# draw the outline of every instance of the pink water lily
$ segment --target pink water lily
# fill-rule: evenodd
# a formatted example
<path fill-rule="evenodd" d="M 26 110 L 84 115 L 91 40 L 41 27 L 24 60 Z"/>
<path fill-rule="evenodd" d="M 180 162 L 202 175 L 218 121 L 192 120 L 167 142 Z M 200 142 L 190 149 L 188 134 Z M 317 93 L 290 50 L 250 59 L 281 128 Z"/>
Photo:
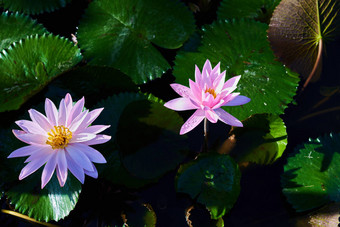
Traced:
<path fill-rule="evenodd" d="M 220 74 L 220 62 L 212 69 L 210 61 L 207 59 L 201 73 L 198 67 L 195 64 L 195 82 L 189 79 L 190 88 L 176 83 L 170 85 L 182 97 L 171 100 L 165 104 L 165 107 L 178 111 L 191 110 L 196 109 L 195 113 L 181 126 L 180 134 L 185 134 L 193 129 L 206 117 L 210 122 L 215 123 L 219 120 L 229 125 L 241 127 L 244 125 L 240 121 L 222 109 L 221 106 L 234 106 L 246 104 L 250 101 L 250 98 L 238 94 L 241 93 L 231 93 L 237 88 L 237 84 L 241 77 L 242 76 L 237 76 L 233 77 L 226 82 L 225 81 L 225 70 Z"/>
<path fill-rule="evenodd" d="M 96 109 L 92 111 L 84 110 L 84 97 L 78 101 L 73 105 L 71 94 L 67 94 L 61 101 L 58 110 L 53 102 L 47 98 L 45 101 L 45 110 L 46 116 L 33 109 L 28 111 L 32 121 L 25 120 L 21 120 L 14 122 L 23 130 L 13 130 L 14 135 L 20 140 L 29 144 L 12 152 L 7 158 L 11 158 L 29 156 L 24 163 L 28 163 L 22 170 L 19 176 L 19 181 L 30 175 L 45 164 L 41 178 L 41 188 L 44 188 L 51 178 L 55 170 L 60 186 L 64 187 L 68 174 L 68 170 L 83 184 L 85 179 L 85 174 L 94 178 L 98 178 L 98 173 L 93 163 L 107 163 L 102 154 L 88 145 L 102 144 L 109 141 L 112 137 L 99 133 L 111 126 L 107 125 L 90 125 L 100 114 L 103 108 Z"/>

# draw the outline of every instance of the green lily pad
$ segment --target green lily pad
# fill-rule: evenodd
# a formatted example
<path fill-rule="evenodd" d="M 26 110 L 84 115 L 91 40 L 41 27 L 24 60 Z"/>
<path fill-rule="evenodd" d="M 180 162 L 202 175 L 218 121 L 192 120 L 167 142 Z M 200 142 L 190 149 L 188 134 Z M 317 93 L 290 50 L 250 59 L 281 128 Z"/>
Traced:
<path fill-rule="evenodd" d="M 28 36 L 37 34 L 41 35 L 48 32 L 42 25 L 37 23 L 37 21 L 30 18 L 22 14 L 16 13 L 11 13 L 5 12 L 0 15 L 0 26 L 1 30 L 0 35 L 0 50 L 6 49 L 14 42 L 16 42 Z"/>
<path fill-rule="evenodd" d="M 14 44 L 7 50 L 0 53 L 0 79 L 2 83 L 0 85 L 0 112 L 17 109 L 30 97 L 39 91 L 58 75 L 79 63 L 82 58 L 80 53 L 80 49 L 73 45 L 73 43 L 64 38 L 51 35 L 44 35 L 42 36 L 33 36 Z"/>
<path fill-rule="evenodd" d="M 122 214 L 125 216 L 125 221 L 124 223 L 128 226 L 139 226 L 152 227 L 156 226 L 157 218 L 155 213 L 152 207 L 148 204 L 143 204 L 135 203 L 133 204 L 132 205 L 131 210 L 127 211 Z"/>
<path fill-rule="evenodd" d="M 230 156 L 213 153 L 201 155 L 195 160 L 181 166 L 176 177 L 176 186 L 177 192 L 181 192 L 189 194 L 192 198 L 205 205 L 210 212 L 213 219 L 217 219 L 221 217 L 232 208 L 237 199 L 240 192 L 240 180 L 241 174 L 237 165 Z"/>
<path fill-rule="evenodd" d="M 340 5 L 338 0 L 282 0 L 274 12 L 268 30 L 268 38 L 276 56 L 285 64 L 293 70 L 299 73 L 305 78 L 312 73 L 313 68 L 321 65 L 321 54 L 323 47 L 322 43 L 333 36 L 337 25 L 336 21 L 339 20 L 338 13 L 340 9 Z"/>
<path fill-rule="evenodd" d="M 79 44 L 84 51 L 85 58 L 88 59 L 90 64 L 111 66 L 120 70 L 131 77 L 135 83 L 140 84 L 160 76 L 171 67 L 154 45 L 164 48 L 171 49 L 180 48 L 194 30 L 194 23 L 193 16 L 185 6 L 181 3 L 174 1 L 161 0 L 157 1 L 147 0 L 98 0 L 91 3 L 80 23 L 77 35 Z"/>
<path fill-rule="evenodd" d="M 224 153 L 228 152 L 237 162 L 251 162 L 266 165 L 274 163 L 277 159 L 281 157 L 287 145 L 287 134 L 285 125 L 283 121 L 279 116 L 268 114 L 262 114 L 260 115 L 255 115 L 247 119 L 243 123 L 244 127 L 235 127 L 229 134 L 229 139 L 225 143 L 227 144 L 225 145 L 236 144 L 231 151 L 221 149 L 220 152 Z"/>
<path fill-rule="evenodd" d="M 288 158 L 287 163 L 284 167 L 284 172 L 281 179 L 283 190 L 283 192 L 296 211 L 300 212 L 316 208 L 331 202 L 340 202 L 340 197 L 339 193 L 340 187 L 340 180 L 339 176 L 340 172 L 340 134 L 331 134 L 314 140 L 310 139 L 308 142 L 297 148 L 298 152 L 293 156 Z"/>
<path fill-rule="evenodd" d="M 24 0 L 2 0 L 4 9 L 5 8 L 11 11 L 17 11 L 22 12 L 26 14 L 33 14 L 31 15 L 47 12 L 52 12 L 62 7 L 65 7 L 67 3 L 71 2 L 71 0 L 32 0 L 28 1 Z"/>
<path fill-rule="evenodd" d="M 251 0 L 223 0 L 220 7 L 219 7 L 217 12 L 218 18 L 223 20 L 226 19 L 233 19 L 233 18 L 237 19 L 246 18 L 258 20 L 262 22 L 269 22 L 269 18 L 270 19 L 275 8 L 280 2 L 280 0 L 255 0 L 257 1 Z"/>
<path fill-rule="evenodd" d="M 188 78 L 194 80 L 194 68 L 195 64 L 202 70 L 205 60 L 209 59 L 214 67 L 219 62 L 221 62 L 221 71 L 226 70 L 226 79 L 233 77 L 231 76 L 242 75 L 236 91 L 250 98 L 252 101 L 241 107 L 223 107 L 223 109 L 242 121 L 255 113 L 271 113 L 277 115 L 282 114 L 288 103 L 290 103 L 295 95 L 299 80 L 298 75 L 290 72 L 279 62 L 275 58 L 266 38 L 267 25 L 259 22 L 242 20 L 238 21 L 235 20 L 231 22 L 220 21 L 204 28 L 204 32 L 201 45 L 196 52 L 181 52 L 176 56 L 175 65 L 173 73 L 176 78 L 176 82 L 188 86 Z"/>

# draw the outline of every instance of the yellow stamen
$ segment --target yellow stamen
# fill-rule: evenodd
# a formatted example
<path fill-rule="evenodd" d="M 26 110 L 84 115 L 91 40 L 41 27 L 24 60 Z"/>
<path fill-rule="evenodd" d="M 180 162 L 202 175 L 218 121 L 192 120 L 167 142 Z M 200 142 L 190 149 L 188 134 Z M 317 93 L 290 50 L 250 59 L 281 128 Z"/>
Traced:
<path fill-rule="evenodd" d="M 217 95 L 214 89 L 210 88 L 208 89 L 207 90 L 206 88 L 205 93 L 210 93 L 212 95 L 214 96 L 212 97 L 216 98 Z"/>
<path fill-rule="evenodd" d="M 45 143 L 51 145 L 52 149 L 62 149 L 66 147 L 67 147 L 68 144 L 72 137 L 72 133 L 67 127 L 61 126 L 54 126 L 54 130 L 52 129 L 50 130 L 52 131 L 48 133 L 48 139 Z"/>

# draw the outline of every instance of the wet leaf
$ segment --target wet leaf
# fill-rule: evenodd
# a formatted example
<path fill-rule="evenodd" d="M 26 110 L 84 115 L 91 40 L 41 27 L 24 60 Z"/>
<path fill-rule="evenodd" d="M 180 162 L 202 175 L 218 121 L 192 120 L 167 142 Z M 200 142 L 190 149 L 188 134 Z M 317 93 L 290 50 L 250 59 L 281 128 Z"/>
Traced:
<path fill-rule="evenodd" d="M 40 14 L 46 12 L 52 12 L 62 7 L 65 7 L 67 3 L 71 2 L 71 0 L 28 0 L 30 1 L 22 0 L 2 0 L 4 8 L 9 10 L 12 11 L 18 11 L 27 14 Z"/>

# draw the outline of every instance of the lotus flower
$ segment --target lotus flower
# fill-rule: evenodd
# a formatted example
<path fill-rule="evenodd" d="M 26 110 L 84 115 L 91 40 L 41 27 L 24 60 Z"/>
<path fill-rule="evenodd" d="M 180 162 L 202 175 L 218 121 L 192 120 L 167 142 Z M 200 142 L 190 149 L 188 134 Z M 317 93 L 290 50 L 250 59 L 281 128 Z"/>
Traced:
<path fill-rule="evenodd" d="M 96 109 L 92 111 L 84 110 L 84 97 L 78 101 L 73 105 L 71 94 L 67 94 L 61 101 L 58 110 L 52 101 L 47 98 L 45 102 L 45 110 L 46 116 L 33 109 L 28 110 L 31 120 L 33 121 L 21 120 L 14 122 L 23 130 L 13 130 L 14 135 L 20 140 L 29 144 L 12 152 L 7 158 L 11 158 L 29 156 L 24 163 L 28 163 L 22 170 L 19 176 L 19 181 L 33 173 L 38 169 L 45 164 L 41 178 L 41 188 L 44 188 L 51 178 L 55 169 L 60 186 L 64 187 L 68 174 L 68 170 L 82 183 L 84 184 L 85 174 L 94 178 L 98 178 L 98 173 L 93 163 L 107 163 L 102 154 L 89 146 L 107 142 L 112 137 L 101 134 L 97 134 L 111 126 L 105 125 L 90 125 L 100 114 L 103 108 Z"/>
<path fill-rule="evenodd" d="M 233 77 L 226 82 L 225 81 L 225 70 L 220 74 L 220 62 L 212 69 L 210 61 L 208 59 L 205 63 L 201 73 L 198 67 L 195 64 L 195 82 L 189 79 L 190 88 L 176 83 L 169 85 L 182 97 L 171 100 L 165 104 L 165 107 L 178 111 L 191 110 L 196 109 L 195 113 L 182 125 L 180 132 L 181 135 L 187 133 L 193 129 L 206 117 L 210 122 L 215 123 L 219 120 L 229 125 L 241 127 L 244 125 L 240 121 L 222 109 L 221 106 L 234 106 L 246 104 L 250 101 L 250 98 L 238 94 L 241 93 L 231 93 L 237 88 L 237 84 L 241 77 L 242 76 L 237 76 Z"/>

